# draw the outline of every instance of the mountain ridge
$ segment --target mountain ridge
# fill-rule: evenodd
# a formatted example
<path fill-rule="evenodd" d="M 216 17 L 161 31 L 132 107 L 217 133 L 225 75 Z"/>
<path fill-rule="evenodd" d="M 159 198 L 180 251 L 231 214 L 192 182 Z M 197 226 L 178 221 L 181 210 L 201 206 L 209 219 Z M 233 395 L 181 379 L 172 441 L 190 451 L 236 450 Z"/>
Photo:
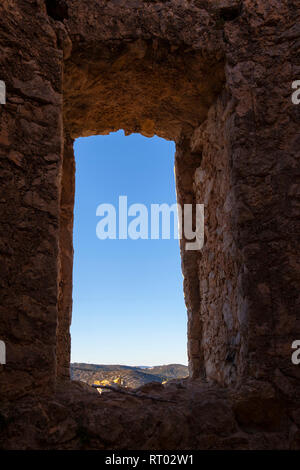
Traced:
<path fill-rule="evenodd" d="M 113 383 L 116 379 L 121 378 L 124 385 L 131 388 L 135 388 L 150 382 L 157 382 L 161 383 L 173 379 L 187 377 L 188 375 L 188 367 L 181 364 L 169 364 L 142 368 L 145 366 L 131 366 L 116 364 L 100 364 L 78 363 L 71 363 L 71 379 L 82 381 L 91 385 L 96 381 L 101 381 L 106 380 Z"/>

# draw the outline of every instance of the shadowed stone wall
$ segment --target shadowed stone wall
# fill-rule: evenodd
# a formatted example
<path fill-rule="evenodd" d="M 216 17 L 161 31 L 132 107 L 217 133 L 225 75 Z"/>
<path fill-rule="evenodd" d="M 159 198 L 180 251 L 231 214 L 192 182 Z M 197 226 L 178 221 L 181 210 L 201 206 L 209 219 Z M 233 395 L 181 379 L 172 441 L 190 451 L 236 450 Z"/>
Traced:
<path fill-rule="evenodd" d="M 1 397 L 10 398 L 28 393 L 53 393 L 56 373 L 56 334 L 57 322 L 59 223 L 60 188 L 63 134 L 62 121 L 62 75 L 63 53 L 57 45 L 57 35 L 47 16 L 43 2 L 3 0 L 0 7 L 1 39 L 1 79 L 5 81 L 7 90 L 7 105 L 1 105 L 0 114 L 1 196 L 1 270 L 0 337 L 7 345 L 7 363 L 0 374 L 1 388 Z"/>

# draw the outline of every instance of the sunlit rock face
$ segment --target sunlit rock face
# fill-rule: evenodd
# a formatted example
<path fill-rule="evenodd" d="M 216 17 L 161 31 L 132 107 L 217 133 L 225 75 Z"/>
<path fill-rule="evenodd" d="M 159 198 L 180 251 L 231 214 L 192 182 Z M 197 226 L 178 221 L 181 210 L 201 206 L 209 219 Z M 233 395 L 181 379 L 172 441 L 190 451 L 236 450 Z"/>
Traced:
<path fill-rule="evenodd" d="M 300 11 L 295 2 L 268 0 L 163 1 L 121 0 L 3 0 L 0 7 L 1 39 L 1 79 L 6 84 L 6 104 L 1 104 L 0 120 L 2 257 L 0 339 L 6 346 L 6 365 L 0 365 L 2 448 L 94 448 L 173 448 L 235 448 L 299 448 L 300 404 L 299 367 L 291 362 L 292 342 L 300 338 L 299 299 L 299 133 L 300 107 L 291 102 L 292 81 L 300 79 L 299 28 Z M 156 135 L 176 141 L 175 171 L 178 202 L 205 204 L 205 242 L 202 251 L 187 251 L 185 238 L 181 242 L 183 285 L 188 315 L 188 344 L 190 380 L 156 392 L 166 397 L 160 404 L 104 395 L 69 382 L 70 330 L 72 299 L 72 237 L 74 182 L 73 140 L 77 137 L 111 132 L 120 129 L 149 136 Z M 131 420 L 132 407 L 139 417 L 134 426 Z M 106 425 L 100 430 L 97 419 Z"/>

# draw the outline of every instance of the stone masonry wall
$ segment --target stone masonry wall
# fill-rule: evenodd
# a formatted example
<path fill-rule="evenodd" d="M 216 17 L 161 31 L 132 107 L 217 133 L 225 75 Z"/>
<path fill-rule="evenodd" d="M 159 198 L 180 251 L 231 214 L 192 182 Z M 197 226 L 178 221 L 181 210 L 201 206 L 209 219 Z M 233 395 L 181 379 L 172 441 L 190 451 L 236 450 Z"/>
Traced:
<path fill-rule="evenodd" d="M 219 383 L 230 384 L 252 377 L 272 381 L 287 401 L 299 395 L 299 370 L 291 361 L 291 343 L 299 337 L 299 267 L 297 259 L 299 248 L 298 176 L 299 168 L 299 108 L 291 103 L 291 85 L 299 73 L 299 29 L 295 23 L 300 11 L 292 2 L 263 2 L 245 1 L 238 21 L 225 21 L 224 34 L 226 45 L 226 83 L 224 91 L 209 111 L 207 120 L 196 128 L 191 138 L 191 150 L 198 164 L 194 177 L 194 191 L 197 202 L 206 204 L 206 242 L 198 261 L 198 286 L 194 266 L 192 277 L 186 271 L 185 290 L 189 314 L 190 335 L 189 350 L 196 371 Z"/>
<path fill-rule="evenodd" d="M 299 266 L 298 262 L 299 244 L 299 207 L 296 190 L 299 171 L 299 108 L 291 102 L 291 84 L 299 72 L 299 8 L 295 2 L 281 1 L 260 2 L 247 0 L 243 5 L 244 13 L 240 23 L 228 23 L 225 29 L 225 35 L 228 46 L 226 73 L 227 88 L 230 92 L 234 105 L 231 117 L 227 119 L 226 132 L 230 145 L 231 184 L 233 189 L 232 223 L 235 243 L 241 255 L 241 263 L 237 280 L 240 298 L 238 305 L 237 315 L 247 327 L 247 353 L 244 359 L 244 375 L 273 382 L 286 400 L 299 396 L 299 369 L 291 361 L 291 343 L 300 336 L 299 323 Z M 233 47 L 237 42 L 239 36 L 239 47 Z"/>
<path fill-rule="evenodd" d="M 1 206 L 1 232 L 0 337 L 7 345 L 7 363 L 0 372 L 0 396 L 11 399 L 21 394 L 48 393 L 54 390 L 56 363 L 56 331 L 57 321 L 59 214 L 62 132 L 62 52 L 57 46 L 57 38 L 54 30 L 45 16 L 45 11 L 43 2 L 3 0 L 0 7 L 1 49 L 1 79 L 5 81 L 7 90 L 7 103 L 0 106 Z"/>
<path fill-rule="evenodd" d="M 193 336 L 192 345 L 194 355 L 200 349 L 203 356 L 205 371 L 205 376 L 222 384 L 229 384 L 235 382 L 238 376 L 242 375 L 245 364 L 245 356 L 247 340 L 245 319 L 238 316 L 238 308 L 241 301 L 238 281 L 240 272 L 243 268 L 234 237 L 232 219 L 232 209 L 234 204 L 231 177 L 229 141 L 226 137 L 226 123 L 232 103 L 225 91 L 210 110 L 206 121 L 194 131 L 191 141 L 191 148 L 192 152 L 200 155 L 199 164 L 194 173 L 194 188 L 197 203 L 203 203 L 205 208 L 205 243 L 198 260 L 199 297 L 200 301 L 199 316 L 202 326 L 202 332 L 200 336 L 194 325 L 191 329 Z"/>

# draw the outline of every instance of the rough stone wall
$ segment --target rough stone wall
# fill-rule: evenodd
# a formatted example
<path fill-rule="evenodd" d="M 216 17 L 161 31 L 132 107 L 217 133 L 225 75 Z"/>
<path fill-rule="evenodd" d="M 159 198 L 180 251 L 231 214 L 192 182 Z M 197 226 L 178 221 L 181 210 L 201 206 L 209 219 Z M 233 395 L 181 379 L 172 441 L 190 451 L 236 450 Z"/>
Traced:
<path fill-rule="evenodd" d="M 155 396 L 158 400 L 152 400 L 112 393 L 99 394 L 96 390 L 81 382 L 71 382 L 69 386 L 58 386 L 56 396 L 41 399 L 37 402 L 28 396 L 17 407 L 13 401 L 5 406 L 0 402 L 2 429 L 0 433 L 0 448 L 9 450 L 20 449 L 111 450 L 115 451 L 144 449 L 156 451 L 160 450 L 195 449 L 213 450 L 252 449 L 300 449 L 300 435 L 291 421 L 287 420 L 279 403 L 274 390 L 269 384 L 263 383 L 253 384 L 242 391 L 229 390 L 197 380 L 183 380 L 164 386 L 152 383 L 140 388 L 139 392 Z"/>
<path fill-rule="evenodd" d="M 240 301 L 240 288 L 238 280 L 240 272 L 243 268 L 234 238 L 234 229 L 232 221 L 232 209 L 234 205 L 231 174 L 229 141 L 226 135 L 226 123 L 232 104 L 227 92 L 223 93 L 211 108 L 206 121 L 195 130 L 190 143 L 192 152 L 198 155 L 199 166 L 195 169 L 193 182 L 196 202 L 205 204 L 205 244 L 199 256 L 197 269 L 199 296 L 199 322 L 202 326 L 202 334 L 199 333 L 194 320 L 191 329 L 193 354 L 201 353 L 203 357 L 205 376 L 212 380 L 224 384 L 234 383 L 242 374 L 245 366 L 245 351 L 247 343 L 246 326 L 238 315 L 238 305 Z"/>
<path fill-rule="evenodd" d="M 73 147 L 73 140 L 65 133 L 63 156 L 63 160 L 61 180 L 60 215 L 59 255 L 60 268 L 59 279 L 58 313 L 56 337 L 56 360 L 57 368 L 56 372 L 57 378 L 64 380 L 70 379 L 70 366 L 71 342 L 70 329 L 72 313 L 72 287 L 73 265 L 73 229 L 74 207 L 75 181 L 75 161 Z"/>
<path fill-rule="evenodd" d="M 56 328 L 57 322 L 59 210 L 62 137 L 61 93 L 62 79 L 62 52 L 57 46 L 57 36 L 45 16 L 43 2 L 3 0 L 0 7 L 1 49 L 1 79 L 5 81 L 7 90 L 7 103 L 0 108 L 1 199 L 1 273 L 0 338 L 5 341 L 7 349 L 7 363 L 1 370 L 0 395 L 7 398 L 26 393 L 42 393 L 54 390 L 56 362 Z"/>
<path fill-rule="evenodd" d="M 190 376 L 194 377 L 205 376 L 204 364 L 202 348 L 200 344 L 202 336 L 203 326 L 200 315 L 200 300 L 198 268 L 199 257 L 200 255 L 199 251 L 190 251 L 185 249 L 187 240 L 185 239 L 183 230 L 183 237 L 180 243 L 181 263 L 184 279 L 183 286 L 185 301 L 187 307 L 188 325 L 187 331 L 188 343 L 188 350 L 189 370 Z M 190 147 L 190 133 L 186 135 L 184 133 L 176 142 L 175 167 L 177 201 L 183 209 L 184 204 L 191 204 L 195 205 L 196 201 L 195 192 L 193 187 L 194 173 L 201 161 L 201 155 L 192 153 Z M 193 210 L 193 229 L 195 229 L 195 210 Z"/>
<path fill-rule="evenodd" d="M 209 107 L 221 89 L 224 81 L 224 45 L 222 39 L 222 31 L 217 25 L 217 19 L 214 14 L 209 14 L 206 2 L 184 2 L 177 0 L 170 2 L 143 2 L 134 0 L 120 1 L 93 0 L 87 3 L 76 0 L 68 3 L 68 18 L 64 21 L 67 47 L 72 42 L 72 49 L 65 60 L 64 79 L 64 111 L 65 125 L 72 138 L 124 129 L 126 133 L 139 132 L 147 136 L 157 135 L 169 139 L 179 138 L 183 128 L 187 130 L 195 126 L 205 118 Z"/>
<path fill-rule="evenodd" d="M 228 119 L 226 132 L 230 143 L 231 182 L 233 190 L 232 218 L 234 239 L 241 256 L 241 262 L 238 279 L 239 299 L 236 314 L 247 328 L 247 347 L 244 362 L 244 375 L 272 381 L 285 398 L 294 396 L 295 401 L 299 395 L 299 370 L 291 361 L 291 343 L 300 336 L 299 323 L 299 270 L 298 260 L 299 246 L 299 208 L 296 191 L 299 168 L 299 110 L 291 101 L 291 83 L 299 72 L 299 8 L 295 2 L 282 1 L 259 2 L 250 0 L 243 2 L 244 13 L 239 22 L 226 24 L 225 33 L 228 46 L 226 72 L 227 86 L 234 102 L 233 114 Z M 235 46 L 238 37 L 239 47 Z"/>
<path fill-rule="evenodd" d="M 295 23 L 300 11 L 292 2 L 263 2 L 245 1 L 239 19 L 224 23 L 224 36 L 226 47 L 226 85 L 223 93 L 209 111 L 207 120 L 196 129 L 191 139 L 191 149 L 199 163 L 193 179 L 197 202 L 206 204 L 206 244 L 199 257 L 198 295 L 195 268 L 191 277 L 187 270 L 185 282 L 188 310 L 195 313 L 189 314 L 190 336 L 190 356 L 197 375 L 200 371 L 210 379 L 227 384 L 253 377 L 272 381 L 287 400 L 299 396 L 299 370 L 291 361 L 291 344 L 299 335 L 299 268 L 297 257 L 299 250 L 299 217 L 297 176 L 299 171 L 299 110 L 291 101 L 291 84 L 299 74 L 299 29 Z"/>

